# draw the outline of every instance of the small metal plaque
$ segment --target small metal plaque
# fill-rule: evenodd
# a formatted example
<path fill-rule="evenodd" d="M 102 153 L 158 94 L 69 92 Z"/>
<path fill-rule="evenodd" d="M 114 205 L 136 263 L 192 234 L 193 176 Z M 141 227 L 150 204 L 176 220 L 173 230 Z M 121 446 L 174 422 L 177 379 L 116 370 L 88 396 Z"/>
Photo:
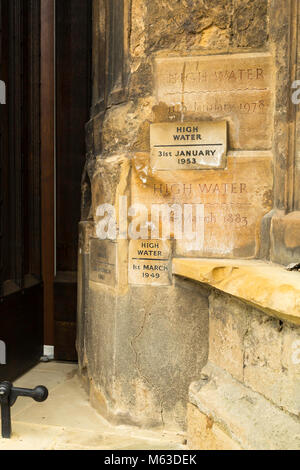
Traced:
<path fill-rule="evenodd" d="M 199 122 L 194 122 L 160 123 L 152 124 L 150 130 L 151 158 L 151 167 L 155 170 L 193 170 L 225 168 L 226 164 L 227 140 L 227 125 L 226 121 L 218 121 L 212 122 L 203 121 Z"/>
<path fill-rule="evenodd" d="M 128 277 L 130 284 L 141 285 L 165 286 L 172 284 L 171 263 L 171 253 L 170 242 L 167 240 L 131 240 L 129 246 L 129 254 Z"/>

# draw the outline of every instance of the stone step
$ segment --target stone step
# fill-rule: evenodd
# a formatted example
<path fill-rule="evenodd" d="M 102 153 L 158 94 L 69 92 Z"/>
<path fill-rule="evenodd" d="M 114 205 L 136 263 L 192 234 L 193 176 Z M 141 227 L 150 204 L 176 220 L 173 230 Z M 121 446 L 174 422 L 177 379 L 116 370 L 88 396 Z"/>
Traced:
<path fill-rule="evenodd" d="M 189 396 L 190 403 L 188 414 L 188 444 L 191 449 L 206 449 L 215 450 L 234 449 L 257 450 L 300 450 L 300 419 L 285 412 L 260 395 L 236 380 L 231 375 L 212 363 L 208 363 L 202 372 L 200 381 L 194 382 L 190 385 Z"/>

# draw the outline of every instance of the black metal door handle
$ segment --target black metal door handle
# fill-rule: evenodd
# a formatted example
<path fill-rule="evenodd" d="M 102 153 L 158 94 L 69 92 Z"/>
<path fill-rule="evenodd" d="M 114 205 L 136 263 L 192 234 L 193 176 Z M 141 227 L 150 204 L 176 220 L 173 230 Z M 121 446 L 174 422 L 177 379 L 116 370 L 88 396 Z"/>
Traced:
<path fill-rule="evenodd" d="M 33 399 L 38 402 L 42 402 L 46 400 L 48 396 L 48 391 L 46 387 L 42 386 L 38 386 L 33 389 L 21 388 L 14 387 L 11 382 L 5 381 L 0 383 L 0 393 L 1 415 L 2 437 L 9 439 L 11 436 L 11 415 L 10 408 L 14 405 L 16 401 L 19 396 L 28 397 Z"/>

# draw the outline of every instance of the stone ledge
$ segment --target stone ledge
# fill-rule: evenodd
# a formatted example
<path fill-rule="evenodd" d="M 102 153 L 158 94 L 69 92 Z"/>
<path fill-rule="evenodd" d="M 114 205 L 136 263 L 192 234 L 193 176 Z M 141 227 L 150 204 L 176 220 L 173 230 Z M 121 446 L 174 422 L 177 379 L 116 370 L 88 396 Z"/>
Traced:
<path fill-rule="evenodd" d="M 286 271 L 284 267 L 277 265 L 256 260 L 239 260 L 184 258 L 173 258 L 173 274 L 200 282 L 213 287 L 249 303 L 261 309 L 268 314 L 290 322 L 295 324 L 300 325 L 300 273 Z"/>
<path fill-rule="evenodd" d="M 224 435 L 227 442 L 235 443 L 236 447 L 247 450 L 300 450 L 300 421 L 286 413 L 271 403 L 259 394 L 253 391 L 236 380 L 229 374 L 212 363 L 208 363 L 201 373 L 202 380 L 192 383 L 189 392 L 190 402 L 197 407 L 201 414 L 207 418 L 208 427 L 213 431 L 215 426 L 219 432 L 214 435 L 214 445 L 216 450 L 224 447 Z M 201 440 L 207 433 L 207 429 L 202 432 L 203 426 L 199 421 L 198 449 L 207 444 Z M 195 423 L 192 423 L 191 429 L 195 433 Z M 221 432 L 223 437 L 220 442 L 218 436 Z M 189 441 L 193 441 L 193 436 L 189 435 Z"/>

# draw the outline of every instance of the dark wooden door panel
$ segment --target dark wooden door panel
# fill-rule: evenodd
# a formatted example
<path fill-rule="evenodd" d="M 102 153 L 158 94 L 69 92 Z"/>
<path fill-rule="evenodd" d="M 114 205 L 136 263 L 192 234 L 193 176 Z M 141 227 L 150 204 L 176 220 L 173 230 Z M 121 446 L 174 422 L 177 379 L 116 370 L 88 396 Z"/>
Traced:
<path fill-rule="evenodd" d="M 6 359 L 7 365 L 0 365 L 0 381 L 9 379 L 14 380 L 36 364 L 39 360 L 43 352 L 43 320 L 43 294 L 42 283 L 35 286 L 31 287 L 7 296 L 1 299 L 0 312 L 0 330 L 1 340 L 5 342 L 6 346 Z"/>
<path fill-rule="evenodd" d="M 90 18 L 91 0 L 66 0 L 56 2 L 56 165 L 57 173 L 56 178 L 57 198 L 57 226 L 56 231 L 57 237 L 57 271 L 77 271 L 77 264 L 78 225 L 80 220 L 81 192 L 81 177 L 85 161 L 85 125 L 89 118 L 90 94 L 90 48 L 91 22 Z"/>
<path fill-rule="evenodd" d="M 57 275 L 54 283 L 55 359 L 66 360 L 77 360 L 77 355 L 75 347 L 77 307 L 77 276 L 78 226 L 80 219 L 81 195 L 81 178 L 85 162 L 85 125 L 89 118 L 89 114 L 91 87 L 91 76 L 90 71 L 92 23 L 91 18 L 92 0 L 64 0 L 56 2 L 56 176 L 56 189 L 57 213 L 56 236 L 57 244 L 56 253 Z"/>
<path fill-rule="evenodd" d="M 0 0 L 1 21 L 0 62 L 1 79 L 6 81 L 7 93 L 6 105 L 1 105 L 0 132 L 1 136 L 0 171 L 0 220 L 1 224 L 0 237 L 0 340 L 5 342 L 7 352 L 6 365 L 0 365 L 0 379 L 14 379 L 25 372 L 37 362 L 41 356 L 43 344 L 42 326 L 43 309 L 42 305 L 43 287 L 41 278 L 40 195 L 40 94 L 39 86 L 40 80 L 40 0 Z"/>
<path fill-rule="evenodd" d="M 76 273 L 59 273 L 56 278 L 54 286 L 55 298 L 55 349 L 56 359 L 67 361 L 77 361 L 77 355 L 75 347 L 76 337 L 76 323 L 77 301 L 77 282 Z"/>

